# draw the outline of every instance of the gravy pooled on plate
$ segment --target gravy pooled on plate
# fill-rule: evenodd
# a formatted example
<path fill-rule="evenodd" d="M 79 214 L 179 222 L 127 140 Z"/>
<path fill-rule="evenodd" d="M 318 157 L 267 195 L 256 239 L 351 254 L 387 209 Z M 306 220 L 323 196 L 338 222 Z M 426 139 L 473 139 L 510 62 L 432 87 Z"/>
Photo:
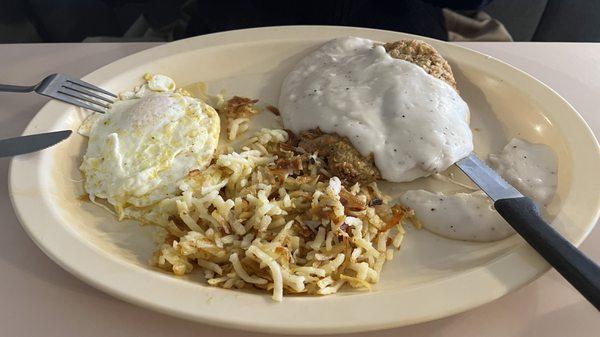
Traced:
<path fill-rule="evenodd" d="M 492 167 L 505 179 L 523 194 L 529 197 L 542 206 L 549 204 L 556 191 L 557 185 L 557 157 L 553 150 L 548 146 L 544 144 L 534 144 L 518 138 L 513 138 L 503 149 L 499 154 L 490 154 L 488 159 Z"/>
<path fill-rule="evenodd" d="M 404 193 L 400 200 L 404 205 L 413 209 L 420 222 L 425 228 L 434 233 L 451 239 L 484 242 L 500 240 L 512 235 L 514 231 L 494 209 L 492 201 L 481 191 L 469 193 L 459 193 L 448 195 L 441 193 L 434 193 L 423 190 L 411 190 Z"/>
<path fill-rule="evenodd" d="M 434 193 L 422 190 L 412 190 L 404 193 L 400 199 L 403 204 L 413 209 L 424 227 L 434 233 L 453 239 L 484 242 L 500 240 L 514 233 L 512 229 L 493 207 L 493 202 L 481 191 L 470 193 L 459 193 L 448 195 L 441 193 Z M 546 206 L 550 202 L 556 191 L 557 181 L 557 159 L 553 150 L 545 144 L 534 144 L 514 137 L 503 149 L 499 154 L 489 154 L 489 161 L 501 176 L 509 182 L 523 194 L 530 197 L 541 206 Z"/>

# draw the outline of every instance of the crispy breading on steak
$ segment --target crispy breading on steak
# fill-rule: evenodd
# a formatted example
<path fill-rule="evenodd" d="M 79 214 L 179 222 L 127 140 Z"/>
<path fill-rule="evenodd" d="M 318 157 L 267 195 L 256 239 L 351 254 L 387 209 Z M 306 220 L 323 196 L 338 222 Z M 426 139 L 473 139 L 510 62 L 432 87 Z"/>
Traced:
<path fill-rule="evenodd" d="M 312 153 L 317 152 L 319 157 L 326 161 L 328 165 L 330 173 L 338 177 L 347 184 L 352 185 L 358 181 L 362 184 L 366 184 L 382 178 L 374 162 L 373 156 L 364 157 L 355 148 L 346 137 L 342 137 L 336 134 L 327 134 L 318 129 L 314 129 L 301 133 L 299 146 L 308 152 Z"/>
<path fill-rule="evenodd" d="M 387 43 L 383 45 L 388 54 L 394 58 L 404 60 L 418 65 L 431 75 L 448 83 L 458 91 L 455 79 L 449 64 L 439 53 L 439 52 L 426 42 L 418 40 L 401 40 L 399 41 Z"/>

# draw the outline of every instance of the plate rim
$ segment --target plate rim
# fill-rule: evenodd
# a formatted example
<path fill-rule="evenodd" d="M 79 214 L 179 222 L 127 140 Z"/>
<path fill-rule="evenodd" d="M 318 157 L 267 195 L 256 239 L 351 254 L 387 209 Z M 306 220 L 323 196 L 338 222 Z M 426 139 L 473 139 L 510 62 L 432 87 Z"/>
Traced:
<path fill-rule="evenodd" d="M 548 265 L 523 242 L 513 249 L 507 254 L 485 265 L 479 266 L 463 274 L 479 273 L 485 276 L 485 269 L 509 262 L 525 265 L 531 268 L 525 272 L 512 276 L 512 282 L 502 284 L 506 288 L 490 292 L 470 301 L 447 308 L 442 312 L 426 314 L 410 319 L 387 319 L 370 324 L 356 321 L 353 325 L 330 324 L 311 327 L 289 325 L 284 322 L 274 322 L 262 321 L 255 324 L 208 315 L 198 312 L 190 313 L 139 296 L 139 293 L 120 288 L 93 277 L 89 270 L 77 268 L 72 260 L 60 254 L 61 250 L 49 243 L 44 231 L 34 225 L 34 216 L 27 205 L 27 198 L 14 193 L 18 186 L 17 176 L 21 165 L 29 159 L 49 160 L 51 151 L 46 151 L 24 157 L 14 157 L 9 163 L 9 195 L 19 222 L 38 247 L 55 262 L 75 276 L 103 291 L 127 301 L 165 313 L 209 324 L 265 332 L 302 333 L 334 333 L 355 332 L 389 328 L 422 322 L 455 314 L 494 300 L 525 285 L 534 280 L 549 269 Z M 240 35 L 263 33 L 267 31 L 277 35 L 311 31 L 312 32 L 325 30 L 338 32 L 348 35 L 355 33 L 395 35 L 399 38 L 411 37 L 444 45 L 448 48 L 474 53 L 510 68 L 536 82 L 572 111 L 577 118 L 577 122 L 585 131 L 586 135 L 600 154 L 598 142 L 586 122 L 576 110 L 561 96 L 545 84 L 523 71 L 491 56 L 460 46 L 420 36 L 389 31 L 351 27 L 327 26 L 276 26 L 229 31 L 194 37 L 157 46 L 132 54 L 103 66 L 82 78 L 88 81 L 108 67 L 114 67 L 125 64 L 130 60 L 158 53 L 160 57 L 185 52 L 186 45 L 204 48 L 218 45 L 210 43 L 221 40 L 234 39 Z M 89 249 L 90 256 L 108 258 L 103 263 L 116 263 L 127 270 L 136 269 L 136 274 L 152 274 L 151 278 L 168 280 L 172 277 L 121 261 L 80 240 L 82 247 Z M 37 132 L 36 123 L 41 120 L 44 112 L 58 107 L 56 102 L 48 102 L 40 110 L 28 125 L 23 134 Z M 598 204 L 591 225 L 587 226 L 587 231 L 574 242 L 577 246 L 589 235 L 600 215 L 600 204 Z M 216 292 L 231 298 L 231 291 L 218 292 L 217 288 L 209 288 L 211 293 Z M 463 280 L 466 276 L 461 274 L 453 278 Z M 73 231 L 71 239 L 77 239 L 78 234 Z M 284 37 L 272 39 L 287 39 Z M 183 50 L 177 51 L 182 46 Z"/>

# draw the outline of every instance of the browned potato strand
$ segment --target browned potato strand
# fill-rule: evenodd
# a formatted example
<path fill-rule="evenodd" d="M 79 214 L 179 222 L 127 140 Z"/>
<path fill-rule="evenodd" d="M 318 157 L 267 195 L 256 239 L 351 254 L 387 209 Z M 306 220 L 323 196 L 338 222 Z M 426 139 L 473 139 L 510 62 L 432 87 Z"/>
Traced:
<path fill-rule="evenodd" d="M 252 99 L 238 96 L 234 96 L 226 102 L 224 106 L 219 109 L 227 118 L 232 120 L 236 118 L 246 117 L 247 118 L 251 117 L 259 112 L 255 105 L 259 100 L 257 99 Z"/>

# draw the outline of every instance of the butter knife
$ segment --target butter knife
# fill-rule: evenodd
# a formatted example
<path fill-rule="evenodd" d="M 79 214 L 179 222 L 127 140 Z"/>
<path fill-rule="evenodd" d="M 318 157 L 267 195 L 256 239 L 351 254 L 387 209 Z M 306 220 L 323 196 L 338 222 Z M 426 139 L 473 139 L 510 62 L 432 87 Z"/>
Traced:
<path fill-rule="evenodd" d="M 547 223 L 541 216 L 538 207 L 530 198 L 524 196 L 489 167 L 473 153 L 456 163 L 456 165 L 493 200 L 495 209 L 536 251 L 570 283 L 593 305 L 600 311 L 600 268 Z"/>
<path fill-rule="evenodd" d="M 38 151 L 54 145 L 69 137 L 72 132 L 70 129 L 61 131 L 37 134 L 4 139 L 0 140 L 0 157 L 13 156 Z"/>

